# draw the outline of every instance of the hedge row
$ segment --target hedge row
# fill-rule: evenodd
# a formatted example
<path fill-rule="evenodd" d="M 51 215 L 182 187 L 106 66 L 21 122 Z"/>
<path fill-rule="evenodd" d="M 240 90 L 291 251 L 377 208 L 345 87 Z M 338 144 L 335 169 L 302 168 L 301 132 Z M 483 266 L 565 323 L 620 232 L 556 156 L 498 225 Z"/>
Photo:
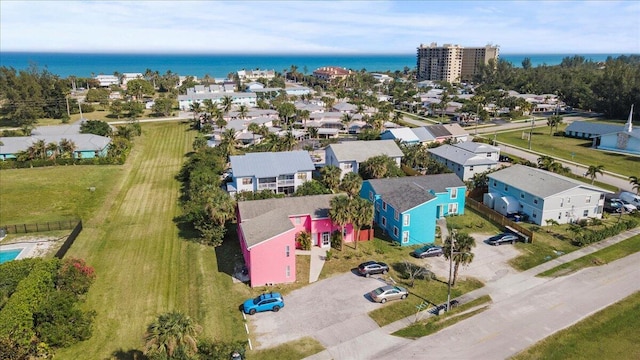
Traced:
<path fill-rule="evenodd" d="M 634 219 L 628 219 L 623 221 L 618 222 L 614 225 L 597 230 L 584 230 L 572 241 L 574 245 L 583 246 L 597 242 L 616 235 L 624 231 L 634 228 L 638 226 L 638 220 Z"/>
<path fill-rule="evenodd" d="M 43 260 L 39 258 L 33 258 L 29 259 L 25 259 L 21 261 L 11 261 L 1 264 L 0 265 L 0 284 L 0 310 L 3 308 L 8 299 L 15 291 L 19 283 L 28 276 L 35 264 Z"/>
<path fill-rule="evenodd" d="M 38 310 L 50 291 L 54 288 L 54 278 L 59 262 L 57 261 L 42 261 L 36 263 L 27 277 L 20 281 L 14 292 L 0 312 L 0 338 L 6 337 L 11 339 L 22 346 L 27 346 L 35 336 L 35 331 L 33 327 L 33 313 Z"/>
<path fill-rule="evenodd" d="M 0 169 L 13 169 L 24 168 L 41 167 L 61 165 L 120 165 L 124 164 L 126 160 L 126 156 L 116 158 L 110 157 L 99 157 L 88 159 L 37 159 L 25 161 L 10 160 L 0 161 Z"/>

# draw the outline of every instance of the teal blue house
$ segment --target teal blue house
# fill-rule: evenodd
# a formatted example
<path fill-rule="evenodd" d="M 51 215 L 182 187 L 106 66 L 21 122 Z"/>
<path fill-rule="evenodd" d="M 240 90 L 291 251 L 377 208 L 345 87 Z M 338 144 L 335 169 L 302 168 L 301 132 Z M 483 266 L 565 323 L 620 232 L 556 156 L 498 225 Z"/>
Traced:
<path fill-rule="evenodd" d="M 454 173 L 444 174 L 396 178 L 374 179 L 364 181 L 360 192 L 360 196 L 374 203 L 374 222 L 380 228 L 391 238 L 403 246 L 408 246 L 434 242 L 436 230 L 436 220 L 449 215 L 464 214 L 466 186 Z"/>

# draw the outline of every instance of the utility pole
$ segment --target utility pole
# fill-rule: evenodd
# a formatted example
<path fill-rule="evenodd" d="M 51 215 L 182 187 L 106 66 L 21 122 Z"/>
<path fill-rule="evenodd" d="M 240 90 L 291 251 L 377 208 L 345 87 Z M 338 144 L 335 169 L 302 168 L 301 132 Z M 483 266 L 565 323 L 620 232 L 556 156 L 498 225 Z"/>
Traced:
<path fill-rule="evenodd" d="M 531 145 L 532 133 L 535 121 L 535 119 L 532 114 L 531 127 L 529 136 L 528 149 L 531 150 Z M 533 111 L 532 112 L 533 114 Z"/>
<path fill-rule="evenodd" d="M 475 135 L 477 135 L 477 128 L 480 117 L 479 109 L 480 103 L 478 103 L 477 106 L 477 110 L 475 124 Z"/>

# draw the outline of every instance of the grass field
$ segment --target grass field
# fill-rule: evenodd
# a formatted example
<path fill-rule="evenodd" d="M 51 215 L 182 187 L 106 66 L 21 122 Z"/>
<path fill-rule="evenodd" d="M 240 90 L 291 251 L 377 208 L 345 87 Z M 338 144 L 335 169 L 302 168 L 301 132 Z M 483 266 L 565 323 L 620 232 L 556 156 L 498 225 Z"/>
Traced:
<path fill-rule="evenodd" d="M 549 136 L 549 127 L 541 127 L 533 129 L 532 146 L 532 150 L 566 160 L 573 161 L 586 165 L 603 165 L 605 171 L 609 171 L 626 176 L 638 176 L 637 172 L 640 167 L 640 157 L 609 153 L 593 149 L 591 147 L 592 142 L 589 140 L 569 138 L 560 136 Z M 528 140 L 522 137 L 523 132 L 528 134 L 528 130 L 519 129 L 511 132 L 498 133 L 496 137 L 497 141 L 503 142 L 525 148 L 528 148 Z M 558 130 L 562 132 L 567 125 L 561 125 Z M 576 155 L 571 156 L 572 153 Z"/>
<path fill-rule="evenodd" d="M 27 169 L 0 170 L 0 224 L 30 223 L 79 218 L 86 219 L 96 212 L 117 180 L 124 172 L 121 166 L 56 166 Z M 95 191 L 90 191 L 89 187 L 94 187 Z"/>
<path fill-rule="evenodd" d="M 97 278 L 88 295 L 86 307 L 97 311 L 92 338 L 58 353 L 59 359 L 105 359 L 117 352 L 123 353 L 142 348 L 146 325 L 161 313 L 173 310 L 182 311 L 194 318 L 203 328 L 202 336 L 220 340 L 245 339 L 242 315 L 237 310 L 237 304 L 245 297 L 244 286 L 232 288 L 231 278 L 223 271 L 229 271 L 229 260 L 235 256 L 237 244 L 229 243 L 215 249 L 184 240 L 172 219 L 178 214 L 179 183 L 173 178 L 184 160 L 184 155 L 190 148 L 194 134 L 179 123 L 143 124 L 144 135 L 138 139 L 126 165 L 118 169 L 111 180 L 105 182 L 114 184 L 106 192 L 102 206 L 98 207 L 92 216 L 85 219 L 85 228 L 67 255 L 81 257 L 96 268 Z M 69 176 L 82 181 L 80 176 Z"/>
<path fill-rule="evenodd" d="M 559 332 L 538 343 L 512 358 L 514 360 L 545 359 L 551 360 L 580 359 L 600 359 L 604 360 L 623 359 L 640 359 L 640 342 L 638 342 L 638 331 L 640 324 L 640 291 L 566 329 Z"/>

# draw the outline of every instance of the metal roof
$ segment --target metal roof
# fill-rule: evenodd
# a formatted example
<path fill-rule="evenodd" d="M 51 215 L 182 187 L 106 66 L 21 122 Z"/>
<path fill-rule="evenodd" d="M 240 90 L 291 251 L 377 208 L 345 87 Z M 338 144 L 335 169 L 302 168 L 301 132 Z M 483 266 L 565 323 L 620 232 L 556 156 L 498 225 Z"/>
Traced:
<path fill-rule="evenodd" d="M 244 155 L 230 156 L 230 161 L 233 174 L 234 177 L 243 177 L 254 176 L 258 178 L 265 177 L 273 177 L 285 174 L 293 174 L 299 172 L 314 171 L 315 167 L 308 152 L 302 151 L 276 152 L 270 152 L 248 153 Z"/>
<path fill-rule="evenodd" d="M 488 175 L 488 178 L 497 180 L 512 187 L 541 198 L 546 198 L 571 189 L 579 187 L 605 193 L 608 191 L 551 172 L 518 164 L 503 169 Z"/>
<path fill-rule="evenodd" d="M 616 132 L 625 130 L 623 125 L 597 123 L 585 121 L 574 121 L 565 128 L 565 133 L 572 132 L 590 134 L 597 136 Z"/>
<path fill-rule="evenodd" d="M 313 219 L 327 218 L 330 206 L 330 201 L 337 194 L 330 194 L 328 195 L 322 195 L 295 197 L 280 198 L 248 201 L 242 201 L 238 202 L 238 211 L 241 219 L 240 226 L 248 249 L 285 232 L 295 228 L 289 216 L 309 216 Z"/>
<path fill-rule="evenodd" d="M 431 191 L 436 194 L 447 192 L 447 188 L 464 187 L 464 183 L 453 173 L 417 176 L 366 180 L 372 187 L 377 195 L 381 196 L 383 200 L 392 206 L 396 210 L 403 212 L 429 201 L 437 197 Z"/>
<path fill-rule="evenodd" d="M 110 138 L 91 134 L 67 134 L 65 135 L 48 135 L 42 136 L 40 135 L 24 137 L 0 137 L 0 142 L 5 145 L 0 146 L 0 154 L 15 154 L 21 151 L 25 151 L 31 146 L 40 140 L 44 140 L 45 144 L 54 143 L 59 143 L 63 138 L 71 141 L 75 144 L 76 148 L 73 152 L 90 151 L 101 151 L 112 142 Z"/>
<path fill-rule="evenodd" d="M 453 162 L 465 166 L 482 165 L 497 164 L 497 161 L 485 156 L 479 155 L 458 147 L 445 144 L 438 147 L 429 149 L 429 153 L 436 155 Z"/>
<path fill-rule="evenodd" d="M 468 141 L 464 142 L 460 142 L 452 145 L 454 146 L 476 154 L 492 152 L 498 152 L 501 150 L 497 147 L 493 146 L 483 143 L 477 142 Z"/>
<path fill-rule="evenodd" d="M 386 155 L 390 157 L 402 157 L 403 153 L 394 140 L 375 140 L 371 141 L 351 141 L 330 145 L 327 147 L 332 149 L 334 154 L 339 162 L 350 161 L 363 162 L 372 157 L 382 155 Z"/>

